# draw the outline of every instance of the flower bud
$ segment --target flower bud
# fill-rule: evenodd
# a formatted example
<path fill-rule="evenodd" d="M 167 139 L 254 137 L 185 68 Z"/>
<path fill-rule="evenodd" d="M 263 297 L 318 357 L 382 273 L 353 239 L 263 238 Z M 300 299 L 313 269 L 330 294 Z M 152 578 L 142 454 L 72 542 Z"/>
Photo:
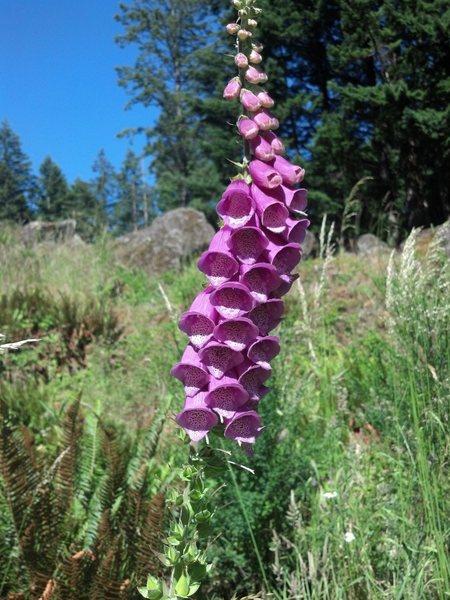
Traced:
<path fill-rule="evenodd" d="M 255 114 L 253 118 L 258 127 L 263 131 L 273 130 L 278 128 L 279 124 L 278 120 L 269 112 L 265 110 L 263 110 Z"/>
<path fill-rule="evenodd" d="M 248 60 L 246 55 L 242 53 L 237 53 L 234 59 L 235 63 L 238 68 L 243 69 L 247 67 L 248 65 Z"/>
<path fill-rule="evenodd" d="M 252 49 L 259 53 L 261 53 L 263 50 L 263 46 L 260 42 L 256 41 L 253 41 L 252 45 Z"/>
<path fill-rule="evenodd" d="M 245 77 L 247 81 L 253 84 L 257 84 L 261 82 L 260 77 L 261 73 L 257 68 L 250 66 L 246 72 Z"/>
<path fill-rule="evenodd" d="M 238 98 L 241 92 L 241 84 L 239 78 L 235 77 L 229 81 L 224 90 L 223 94 L 223 98 L 227 100 L 232 100 Z"/>
<path fill-rule="evenodd" d="M 274 105 L 274 101 L 268 93 L 264 91 L 260 91 L 259 93 L 258 91 L 257 98 L 259 99 L 260 103 L 263 108 L 272 108 Z"/>
<path fill-rule="evenodd" d="M 262 58 L 261 54 L 260 54 L 254 50 L 252 50 L 249 57 L 249 61 L 253 64 L 257 64 L 261 63 L 262 59 Z"/>
<path fill-rule="evenodd" d="M 238 125 L 238 129 L 240 134 L 244 139 L 249 140 L 254 138 L 259 134 L 259 129 L 256 123 L 251 119 L 244 117 L 239 120 Z"/>
<path fill-rule="evenodd" d="M 240 41 L 243 41 L 247 39 L 252 36 L 252 33 L 249 31 L 245 29 L 240 29 L 237 34 L 238 37 Z"/>
<path fill-rule="evenodd" d="M 267 162 L 275 158 L 275 154 L 273 149 L 270 143 L 261 136 L 257 136 L 249 142 L 252 150 L 253 155 L 258 159 Z"/>
<path fill-rule="evenodd" d="M 236 23 L 228 23 L 226 27 L 227 32 L 231 35 L 236 35 L 238 32 L 240 28 L 238 24 Z"/>
<path fill-rule="evenodd" d="M 233 0 L 233 6 L 238 9 L 240 9 L 242 6 L 242 0 Z"/>
<path fill-rule="evenodd" d="M 257 27 L 257 21 L 253 19 L 248 19 L 247 24 L 247 25 L 249 28 L 253 28 Z"/>
<path fill-rule="evenodd" d="M 272 131 L 266 131 L 263 136 L 270 144 L 275 154 L 279 155 L 283 155 L 285 153 L 285 149 L 283 144 L 279 137 L 275 135 Z"/>
<path fill-rule="evenodd" d="M 251 112 L 255 112 L 261 108 L 260 102 L 255 94 L 249 90 L 243 89 L 240 95 L 240 101 L 245 109 Z"/>

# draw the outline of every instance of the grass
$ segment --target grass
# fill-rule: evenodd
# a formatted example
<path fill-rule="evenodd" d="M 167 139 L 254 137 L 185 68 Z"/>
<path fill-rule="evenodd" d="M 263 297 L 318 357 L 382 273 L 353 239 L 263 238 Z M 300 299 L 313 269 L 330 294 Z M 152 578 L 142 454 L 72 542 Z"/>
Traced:
<path fill-rule="evenodd" d="M 450 597 L 449 544 L 450 485 L 448 480 L 450 384 L 450 277 L 448 263 L 435 244 L 420 260 L 415 254 L 415 234 L 408 240 L 402 255 L 364 258 L 346 254 L 333 255 L 323 233 L 323 257 L 301 264 L 301 284 L 295 285 L 286 299 L 286 316 L 279 330 L 283 350 L 273 363 L 272 391 L 260 406 L 267 429 L 258 441 L 254 459 L 245 458 L 233 447 L 236 462 L 251 463 L 256 475 L 234 470 L 219 501 L 216 526 L 219 537 L 209 551 L 216 564 L 199 598 L 214 600 L 261 592 L 278 600 L 323 600 L 442 599 Z M 17 355 L 2 355 L 4 382 L 1 394 L 16 399 L 17 410 L 39 435 L 43 446 L 54 438 L 59 406 L 67 406 L 80 395 L 85 409 L 137 429 L 150 422 L 161 403 L 170 402 L 172 415 L 182 404 L 181 386 L 168 375 L 186 343 L 175 322 L 205 282 L 194 266 L 152 279 L 115 263 L 107 239 L 97 246 L 60 248 L 57 254 L 44 245 L 30 250 L 5 235 L 0 236 L 0 290 L 6 310 L 2 311 L 0 331 L 11 337 L 38 333 L 45 340 Z M 183 460 L 172 418 L 167 419 L 158 458 L 162 465 Z M 82 339 L 83 361 L 73 361 L 70 344 Z M 93 315 L 97 315 L 88 340 L 80 334 L 80 322 L 87 328 Z M 78 309 L 60 310 L 67 304 Z"/>

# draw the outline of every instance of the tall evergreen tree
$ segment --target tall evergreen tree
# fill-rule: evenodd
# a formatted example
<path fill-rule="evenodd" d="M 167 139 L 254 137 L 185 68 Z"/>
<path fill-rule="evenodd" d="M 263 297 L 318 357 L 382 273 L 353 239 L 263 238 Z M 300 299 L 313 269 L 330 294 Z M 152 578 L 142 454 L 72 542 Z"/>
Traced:
<path fill-rule="evenodd" d="M 118 195 L 113 214 L 113 228 L 115 233 L 121 234 L 131 230 L 135 231 L 147 221 L 148 223 L 148 204 L 150 196 L 149 190 L 144 180 L 144 175 L 141 162 L 139 158 L 133 150 L 129 149 L 123 162 L 122 167 L 117 176 L 118 190 Z"/>
<path fill-rule="evenodd" d="M 95 241 L 96 237 L 104 230 L 105 223 L 103 217 L 102 208 L 92 190 L 91 184 L 82 180 L 78 177 L 69 189 L 69 200 L 68 205 L 70 212 L 70 217 L 76 219 L 76 229 L 83 239 L 90 242 Z"/>
<path fill-rule="evenodd" d="M 212 203 L 220 188 L 220 178 L 212 160 L 204 154 L 198 140 L 201 122 L 193 107 L 198 92 L 192 84 L 193 76 L 199 65 L 199 57 L 208 37 L 212 35 L 212 22 L 208 17 L 218 3 L 205 0 L 168 0 L 161 2 L 154 0 L 134 0 L 128 4 L 120 4 L 121 13 L 116 17 L 125 32 L 117 39 L 120 45 L 134 44 L 139 52 L 135 65 L 118 68 L 119 83 L 129 91 L 132 97 L 129 104 L 140 103 L 159 107 L 160 115 L 153 128 L 142 128 L 148 139 L 147 153 L 153 157 L 152 170 L 156 178 L 156 196 L 160 210 L 189 205 L 204 206 Z"/>
<path fill-rule="evenodd" d="M 39 170 L 40 175 L 39 180 L 39 186 L 40 190 L 38 202 L 38 214 L 42 219 L 52 221 L 71 217 L 69 187 L 62 171 L 58 165 L 48 156 L 47 156 L 42 163 Z"/>
<path fill-rule="evenodd" d="M 28 158 L 22 151 L 20 139 L 12 130 L 8 122 L 4 121 L 0 126 L 0 220 L 9 220 L 20 223 L 26 222 L 32 214 L 32 203 L 36 188 L 36 183 L 31 171 L 31 164 Z"/>
<path fill-rule="evenodd" d="M 117 198 L 117 176 L 114 167 L 107 158 L 105 151 L 101 148 L 92 167 L 92 169 L 95 175 L 91 182 L 91 190 L 97 201 L 97 219 L 99 224 L 106 228 L 109 222 L 111 213 Z"/>

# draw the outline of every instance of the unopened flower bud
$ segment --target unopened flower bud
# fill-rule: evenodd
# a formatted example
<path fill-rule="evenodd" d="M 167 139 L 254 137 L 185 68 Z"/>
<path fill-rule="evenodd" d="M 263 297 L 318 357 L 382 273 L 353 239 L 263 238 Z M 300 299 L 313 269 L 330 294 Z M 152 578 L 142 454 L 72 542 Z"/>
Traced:
<path fill-rule="evenodd" d="M 243 89 L 240 95 L 240 99 L 241 103 L 245 109 L 251 112 L 255 112 L 261 108 L 261 104 L 256 95 L 252 92 L 248 90 Z"/>
<path fill-rule="evenodd" d="M 249 28 L 253 28 L 257 27 L 257 21 L 253 19 L 248 19 L 247 24 L 247 25 Z"/>
<path fill-rule="evenodd" d="M 237 53 L 234 59 L 235 63 L 238 68 L 243 69 L 247 67 L 248 65 L 248 60 L 246 55 L 242 53 Z"/>
<path fill-rule="evenodd" d="M 265 108 L 272 108 L 274 105 L 274 101 L 268 93 L 264 91 L 262 91 L 257 94 L 258 98 L 262 107 Z"/>
<path fill-rule="evenodd" d="M 249 31 L 245 29 L 240 29 L 237 34 L 239 39 L 239 40 L 243 41 L 247 39 L 252 36 L 252 33 Z"/>
<path fill-rule="evenodd" d="M 242 9 L 238 11 L 238 13 L 240 17 L 244 17 L 247 16 L 248 13 L 246 9 Z"/>
<path fill-rule="evenodd" d="M 246 72 L 245 77 L 247 81 L 253 84 L 263 83 L 263 82 L 267 81 L 267 75 L 259 69 L 255 67 L 251 66 L 250 66 Z"/>
<path fill-rule="evenodd" d="M 261 54 L 260 54 L 254 50 L 252 50 L 249 57 L 249 61 L 254 64 L 258 64 L 262 61 L 262 57 Z"/>
<path fill-rule="evenodd" d="M 252 44 L 252 49 L 259 53 L 261 53 L 263 50 L 263 46 L 260 42 L 256 41 L 253 41 Z"/>
<path fill-rule="evenodd" d="M 256 123 L 251 119 L 244 117 L 239 120 L 238 125 L 238 129 L 240 134 L 244 139 L 249 140 L 254 138 L 259 134 L 259 129 Z"/>
<path fill-rule="evenodd" d="M 278 128 L 279 124 L 278 120 L 269 112 L 265 110 L 261 110 L 261 111 L 254 115 L 253 119 L 258 126 L 262 131 L 266 131 L 276 129 Z"/>
<path fill-rule="evenodd" d="M 233 35 L 237 34 L 240 28 L 238 24 L 236 23 L 229 23 L 226 27 L 227 32 L 231 35 Z"/>
<path fill-rule="evenodd" d="M 233 4 L 235 8 L 240 9 L 242 6 L 242 0 L 233 0 Z"/>
<path fill-rule="evenodd" d="M 241 90 L 241 84 L 239 78 L 235 77 L 229 81 L 224 90 L 223 94 L 223 98 L 227 100 L 231 100 L 236 99 L 240 96 Z"/>

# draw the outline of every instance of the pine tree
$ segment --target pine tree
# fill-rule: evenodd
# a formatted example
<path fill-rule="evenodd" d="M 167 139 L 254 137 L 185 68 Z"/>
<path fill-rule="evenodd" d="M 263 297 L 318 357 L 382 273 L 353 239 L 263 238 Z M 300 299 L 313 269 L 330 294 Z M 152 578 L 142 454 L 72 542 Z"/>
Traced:
<path fill-rule="evenodd" d="M 121 4 L 121 13 L 116 17 L 126 32 L 117 38 L 120 45 L 132 44 L 137 46 L 139 52 L 135 65 L 118 68 L 119 83 L 132 94 L 130 104 L 141 103 L 145 106 L 157 106 L 161 112 L 154 128 L 142 128 L 149 142 L 146 151 L 153 159 L 151 168 L 156 178 L 155 196 L 160 211 L 180 206 L 194 205 L 200 207 L 212 204 L 220 188 L 220 178 L 214 163 L 203 151 L 201 144 L 201 118 L 194 108 L 198 91 L 193 84 L 192 74 L 198 69 L 200 52 L 203 48 L 205 39 L 212 33 L 209 15 L 216 3 L 205 0 L 169 0 L 163 3 L 152 0 L 135 0 L 129 4 Z"/>
<path fill-rule="evenodd" d="M 135 154 L 133 150 L 129 149 L 123 162 L 122 167 L 117 176 L 118 192 L 117 201 L 114 207 L 113 216 L 113 229 L 116 234 L 121 234 L 131 230 L 135 231 L 141 226 L 147 224 L 148 220 L 150 194 L 149 189 L 144 180 L 144 174 L 140 158 Z"/>
<path fill-rule="evenodd" d="M 42 163 L 39 170 L 40 175 L 39 180 L 39 186 L 40 190 L 38 202 L 38 214 L 41 219 L 52 221 L 67 218 L 71 218 L 69 188 L 65 177 L 59 166 L 48 156 L 47 156 Z"/>
<path fill-rule="evenodd" d="M 10 220 L 19 223 L 26 222 L 32 215 L 32 203 L 36 188 L 36 183 L 31 171 L 31 164 L 28 158 L 22 151 L 20 139 L 12 130 L 9 124 L 5 121 L 0 126 L 0 220 Z"/>
<path fill-rule="evenodd" d="M 113 166 L 106 157 L 105 151 L 101 148 L 92 167 L 95 176 L 91 182 L 91 190 L 97 200 L 98 222 L 106 228 L 110 219 L 110 216 L 117 198 L 117 175 Z"/>
<path fill-rule="evenodd" d="M 71 187 L 69 193 L 68 204 L 70 212 L 70 216 L 76 220 L 76 230 L 84 240 L 91 242 L 95 241 L 96 237 L 103 231 L 105 222 L 101 204 L 98 201 L 92 190 L 91 184 L 82 180 L 78 177 Z"/>

